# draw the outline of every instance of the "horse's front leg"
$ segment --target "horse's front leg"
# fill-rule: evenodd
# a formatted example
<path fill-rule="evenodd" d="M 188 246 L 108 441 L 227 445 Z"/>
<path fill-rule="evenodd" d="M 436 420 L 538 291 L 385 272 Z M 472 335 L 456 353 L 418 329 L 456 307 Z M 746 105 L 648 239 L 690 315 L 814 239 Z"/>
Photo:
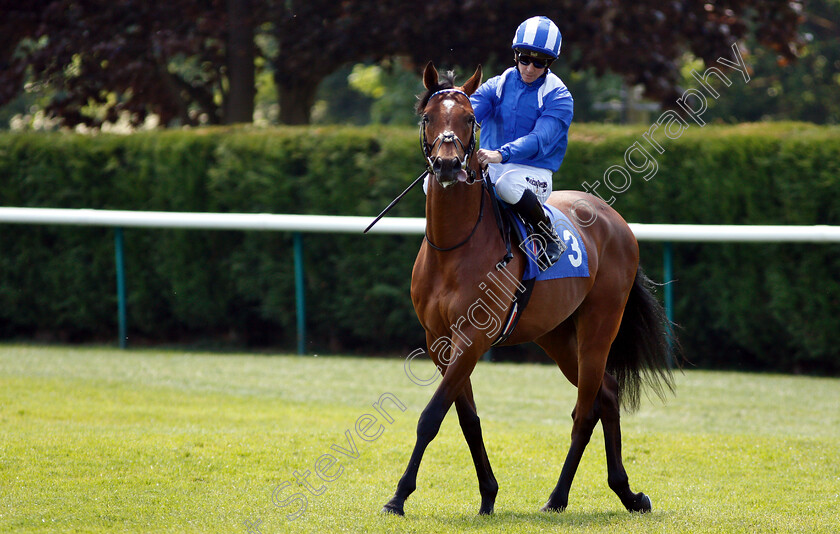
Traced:
<path fill-rule="evenodd" d="M 443 361 L 451 360 L 444 370 L 444 375 L 442 380 L 420 417 L 418 422 L 416 442 L 407 467 L 399 481 L 394 495 L 383 508 L 384 512 L 404 515 L 404 503 L 409 496 L 416 488 L 416 478 L 423 455 L 427 447 L 437 434 L 445 416 L 455 400 L 462 392 L 478 360 L 478 355 L 473 347 L 460 347 L 456 344 L 451 346 L 450 354 Z M 433 357 L 439 367 L 443 368 L 438 358 Z"/>
<path fill-rule="evenodd" d="M 471 453 L 478 477 L 481 500 L 479 515 L 488 515 L 493 513 L 496 496 L 498 492 L 498 484 L 493 474 L 483 440 L 480 423 L 470 381 L 468 380 L 455 402 L 460 424 Z"/>

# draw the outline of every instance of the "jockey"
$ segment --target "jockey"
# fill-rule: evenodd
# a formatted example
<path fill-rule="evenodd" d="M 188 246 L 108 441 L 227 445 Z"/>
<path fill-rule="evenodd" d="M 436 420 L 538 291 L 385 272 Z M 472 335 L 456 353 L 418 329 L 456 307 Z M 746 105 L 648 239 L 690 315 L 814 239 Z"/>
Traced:
<path fill-rule="evenodd" d="M 517 29 L 512 44 L 515 66 L 483 83 L 470 98 L 476 118 L 481 127 L 481 149 L 476 153 L 481 166 L 488 165 L 491 181 L 495 184 L 497 195 L 532 225 L 545 244 L 543 270 L 558 261 L 563 251 L 558 237 L 543 206 L 552 190 L 552 173 L 560 167 L 567 148 L 568 132 L 573 116 L 573 97 L 561 79 L 549 70 L 550 64 L 560 55 L 561 35 L 557 26 L 547 17 L 540 16 L 527 19 Z"/>

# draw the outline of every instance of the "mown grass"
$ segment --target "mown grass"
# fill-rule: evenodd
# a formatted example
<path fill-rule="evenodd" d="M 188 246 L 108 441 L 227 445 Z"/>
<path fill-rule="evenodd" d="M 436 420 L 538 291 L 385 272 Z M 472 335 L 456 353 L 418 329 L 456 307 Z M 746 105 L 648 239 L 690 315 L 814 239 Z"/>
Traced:
<path fill-rule="evenodd" d="M 623 417 L 624 456 L 633 489 L 651 495 L 655 510 L 647 515 L 628 514 L 607 487 L 602 434 L 596 430 L 578 473 L 566 513 L 539 513 L 556 481 L 569 442 L 570 418 L 576 391 L 549 365 L 478 364 L 473 382 L 489 455 L 501 487 L 493 517 L 476 517 L 479 500 L 474 470 L 453 411 L 425 455 L 415 494 L 407 501 L 405 519 L 380 514 L 407 462 L 418 417 L 432 390 L 409 381 L 401 360 L 324 357 L 221 355 L 156 351 L 0 346 L 0 531 L 263 532 L 655 532 L 836 532 L 840 507 L 840 380 L 799 377 L 689 371 L 677 376 L 678 394 L 666 404 L 648 400 L 637 414 Z M 394 424 L 384 422 L 381 437 L 367 443 L 355 434 L 355 422 L 387 391 L 407 406 L 403 412 L 387 404 Z M 272 489 L 308 469 L 317 497 L 295 483 L 282 494 L 283 499 L 298 491 L 308 495 L 306 511 L 296 520 L 286 519 L 298 506 L 281 508 L 272 504 Z M 323 482 L 314 474 L 316 460 L 328 452 L 339 458 L 342 471 L 334 482 Z M 359 458 L 348 459 L 330 447 L 350 448 L 345 431 L 352 434 Z M 429 363 L 413 367 L 418 377 L 431 374 Z"/>

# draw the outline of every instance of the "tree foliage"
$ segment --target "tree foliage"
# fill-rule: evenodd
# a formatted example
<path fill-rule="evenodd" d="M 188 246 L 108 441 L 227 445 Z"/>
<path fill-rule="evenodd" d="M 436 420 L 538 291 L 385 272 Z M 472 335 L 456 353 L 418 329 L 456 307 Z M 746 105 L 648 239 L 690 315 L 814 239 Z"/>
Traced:
<path fill-rule="evenodd" d="M 304 95 L 314 95 L 314 89 L 324 76 L 348 61 L 375 60 L 397 53 L 409 56 L 420 66 L 430 59 L 439 64 L 471 66 L 495 58 L 505 60 L 511 56 L 510 41 L 518 23 L 537 13 L 546 14 L 559 24 L 564 37 L 563 55 L 575 71 L 594 67 L 596 74 L 619 73 L 632 85 L 640 84 L 645 88 L 646 96 L 672 105 L 679 93 L 679 61 L 687 51 L 710 64 L 720 57 L 730 57 L 732 43 L 749 35 L 787 61 L 794 59 L 800 42 L 797 32 L 801 9 L 800 3 L 757 0 L 740 0 L 710 3 L 693 0 L 662 2 L 654 0 L 638 1 L 595 1 L 583 3 L 570 0 L 456 2 L 432 1 L 417 5 L 386 0 L 362 7 L 360 2 L 289 2 L 276 27 L 281 52 L 274 65 L 277 84 L 281 89 L 281 109 L 295 102 L 305 103 L 296 112 L 301 115 L 310 103 Z M 286 122 L 304 122 L 305 117 L 295 115 Z M 283 89 L 290 90 L 285 100 Z"/>
<path fill-rule="evenodd" d="M 490 61 L 509 61 L 511 38 L 519 22 L 536 14 L 545 14 L 557 22 L 563 33 L 563 58 L 574 71 L 593 67 L 596 73 L 617 72 L 631 85 L 642 84 L 648 97 L 672 104 L 679 92 L 680 60 L 687 52 L 709 63 L 729 54 L 732 43 L 750 36 L 785 62 L 794 59 L 801 44 L 797 32 L 802 10 L 800 1 L 730 0 L 715 3 L 698 0 L 596 0 L 584 3 L 571 0 L 496 0 L 455 2 L 434 0 L 418 3 L 395 0 L 366 1 L 356 0 L 170 0 L 163 2 L 120 0 L 104 3 L 80 0 L 33 0 L 22 5 L 16 0 L 0 0 L 3 11 L 0 36 L 0 106 L 15 96 L 26 77 L 57 89 L 48 110 L 68 124 L 102 122 L 126 110 L 136 123 L 151 112 L 160 116 L 163 123 L 196 123 L 201 116 L 212 123 L 228 121 L 228 97 L 232 94 L 253 98 L 253 90 L 241 94 L 231 88 L 253 83 L 253 69 L 235 69 L 256 56 L 272 68 L 280 103 L 280 120 L 286 123 L 308 123 L 317 87 L 326 76 L 347 64 L 402 54 L 420 65 L 431 59 L 440 65 L 472 67 Z M 270 49 L 243 47 L 243 35 L 268 34 L 276 44 Z M 98 118 L 85 112 L 93 103 L 105 113 Z"/>
<path fill-rule="evenodd" d="M 719 119 L 726 122 L 795 119 L 817 123 L 840 124 L 840 74 L 840 0 L 811 0 L 804 15 L 804 21 L 800 27 L 805 43 L 800 52 L 796 62 L 780 66 L 778 59 L 771 51 L 757 46 L 751 39 L 745 40 L 751 55 L 747 60 L 753 71 L 753 79 L 748 83 L 727 88 L 727 97 L 712 103 L 708 115 L 709 120 Z"/>
<path fill-rule="evenodd" d="M 55 92 L 46 112 L 61 118 L 67 124 L 98 124 L 104 121 L 115 121 L 122 112 L 128 112 L 134 122 L 140 122 L 150 113 L 158 115 L 163 123 L 197 124 L 201 116 L 209 123 L 223 122 L 229 84 L 226 78 L 227 62 L 228 17 L 224 0 L 169 0 L 165 2 L 148 2 L 137 0 L 116 0 L 108 3 L 76 0 L 36 0 L 29 2 L 3 0 L 3 35 L 6 28 L 16 28 L 14 37 L 0 40 L 0 60 L 6 68 L 0 70 L 0 104 L 4 104 L 21 89 L 21 82 L 29 72 L 32 80 L 50 86 Z M 86 111 L 93 107 L 101 112 L 98 116 Z"/>

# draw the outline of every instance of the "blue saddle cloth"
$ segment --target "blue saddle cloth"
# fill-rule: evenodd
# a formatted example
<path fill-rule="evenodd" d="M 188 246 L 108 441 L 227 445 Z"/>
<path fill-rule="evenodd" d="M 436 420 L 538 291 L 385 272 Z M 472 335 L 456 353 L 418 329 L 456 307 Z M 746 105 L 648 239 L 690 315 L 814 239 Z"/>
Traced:
<path fill-rule="evenodd" d="M 523 280 L 528 280 L 534 278 L 538 281 L 572 277 L 589 277 L 588 257 L 585 245 L 578 231 L 567 216 L 554 207 L 545 205 L 550 214 L 552 224 L 566 247 L 560 259 L 546 271 L 540 272 L 536 257 L 537 246 L 529 236 L 521 247 L 530 251 L 525 255 L 530 259 L 523 275 Z M 514 217 L 520 235 L 525 236 L 530 235 L 519 217 Z"/>

